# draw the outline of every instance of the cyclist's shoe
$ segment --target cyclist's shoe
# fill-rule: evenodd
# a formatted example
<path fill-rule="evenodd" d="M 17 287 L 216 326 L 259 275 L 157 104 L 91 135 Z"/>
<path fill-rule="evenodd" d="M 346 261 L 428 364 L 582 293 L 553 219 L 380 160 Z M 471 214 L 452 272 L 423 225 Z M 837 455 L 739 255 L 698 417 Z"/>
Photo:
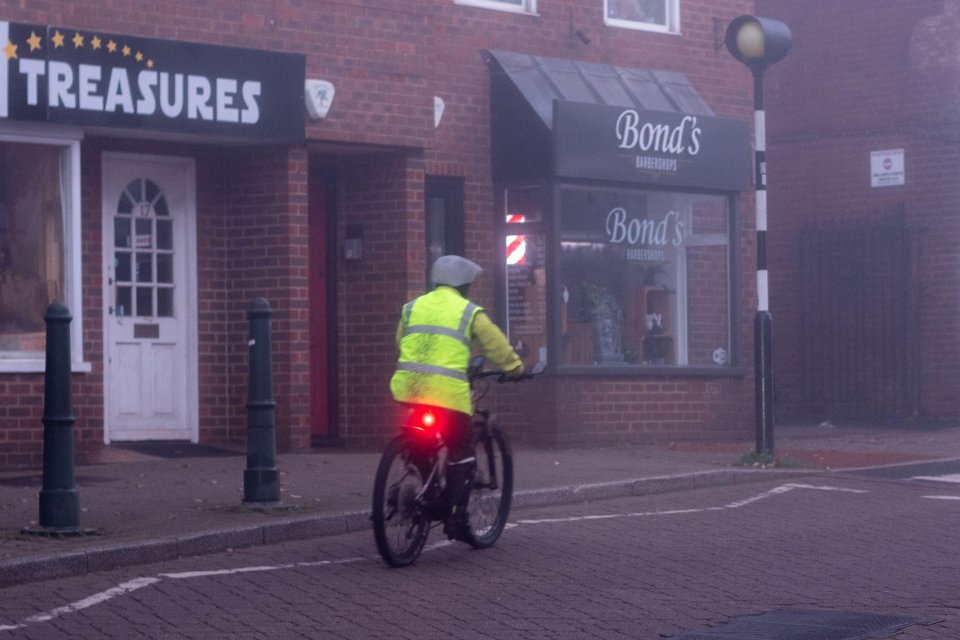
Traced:
<path fill-rule="evenodd" d="M 447 517 L 444 521 L 444 532 L 449 540 L 461 541 L 465 542 L 468 541 L 469 528 L 468 515 L 465 506 L 455 505 Z"/>
<path fill-rule="evenodd" d="M 426 519 L 432 521 L 443 521 L 447 516 L 448 511 L 446 507 L 446 504 L 439 501 L 429 502 L 424 505 L 423 514 Z"/>

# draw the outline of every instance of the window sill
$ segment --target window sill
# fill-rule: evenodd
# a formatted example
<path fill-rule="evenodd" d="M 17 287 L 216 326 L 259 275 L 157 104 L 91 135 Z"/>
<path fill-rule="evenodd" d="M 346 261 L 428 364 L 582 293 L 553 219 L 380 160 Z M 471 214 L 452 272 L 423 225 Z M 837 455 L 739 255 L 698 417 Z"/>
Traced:
<path fill-rule="evenodd" d="M 536 11 L 529 11 L 526 7 L 506 4 L 494 1 L 488 2 L 481 0 L 453 0 L 453 3 L 458 6 L 470 7 L 490 10 L 518 15 L 524 15 L 534 17 L 540 17 Z"/>
<path fill-rule="evenodd" d="M 45 372 L 45 358 L 0 358 L 0 373 L 41 373 Z M 71 367 L 71 373 L 89 373 L 92 369 L 91 363 L 87 362 L 72 362 Z"/>
<path fill-rule="evenodd" d="M 556 375 L 567 376 L 624 376 L 647 377 L 653 376 L 682 377 L 743 377 L 751 373 L 751 369 L 740 367 L 676 366 L 636 366 L 615 364 L 613 365 L 570 365 L 566 366 L 558 365 L 555 370 Z"/>
<path fill-rule="evenodd" d="M 658 23 L 649 23 L 638 21 L 613 18 L 604 18 L 604 25 L 608 27 L 619 28 L 668 35 L 681 35 L 680 30 L 671 28 Z"/>

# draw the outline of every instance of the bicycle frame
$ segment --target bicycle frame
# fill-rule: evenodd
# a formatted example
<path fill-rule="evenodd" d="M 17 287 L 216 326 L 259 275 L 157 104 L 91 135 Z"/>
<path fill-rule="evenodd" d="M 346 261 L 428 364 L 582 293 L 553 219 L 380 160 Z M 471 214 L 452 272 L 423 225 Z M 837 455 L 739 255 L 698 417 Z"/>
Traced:
<path fill-rule="evenodd" d="M 472 423 L 477 433 L 475 440 L 482 442 L 488 440 L 491 436 L 494 421 L 489 410 L 483 409 L 477 409 L 474 414 Z M 499 489 L 499 482 L 495 464 L 492 456 L 487 456 L 489 479 L 488 487 L 493 490 Z"/>

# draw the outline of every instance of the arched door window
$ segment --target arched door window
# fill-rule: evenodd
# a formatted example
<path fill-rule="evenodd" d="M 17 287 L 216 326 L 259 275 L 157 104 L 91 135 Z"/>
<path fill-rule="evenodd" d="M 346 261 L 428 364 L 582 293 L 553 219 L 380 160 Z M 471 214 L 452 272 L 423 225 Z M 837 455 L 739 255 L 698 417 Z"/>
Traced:
<path fill-rule="evenodd" d="M 174 317 L 174 251 L 173 224 L 163 192 L 155 183 L 148 179 L 138 178 L 128 183 L 119 199 L 114 219 L 116 302 L 114 313 L 118 316 L 134 316 L 144 318 Z"/>

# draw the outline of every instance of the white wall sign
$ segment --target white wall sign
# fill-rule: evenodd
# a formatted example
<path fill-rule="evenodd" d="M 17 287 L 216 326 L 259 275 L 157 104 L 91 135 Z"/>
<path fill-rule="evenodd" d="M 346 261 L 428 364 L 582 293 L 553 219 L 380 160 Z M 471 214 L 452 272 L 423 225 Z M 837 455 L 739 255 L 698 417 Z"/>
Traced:
<path fill-rule="evenodd" d="M 889 149 L 891 150 L 872 151 L 870 160 L 871 174 L 871 187 L 899 186 L 905 184 L 904 149 Z"/>
<path fill-rule="evenodd" d="M 335 87 L 331 82 L 320 79 L 305 79 L 305 103 L 310 119 L 316 121 L 324 118 L 327 116 L 335 94 Z"/>
<path fill-rule="evenodd" d="M 439 126 L 445 109 L 445 103 L 443 99 L 438 96 L 434 96 L 434 125 L 436 129 Z"/>

